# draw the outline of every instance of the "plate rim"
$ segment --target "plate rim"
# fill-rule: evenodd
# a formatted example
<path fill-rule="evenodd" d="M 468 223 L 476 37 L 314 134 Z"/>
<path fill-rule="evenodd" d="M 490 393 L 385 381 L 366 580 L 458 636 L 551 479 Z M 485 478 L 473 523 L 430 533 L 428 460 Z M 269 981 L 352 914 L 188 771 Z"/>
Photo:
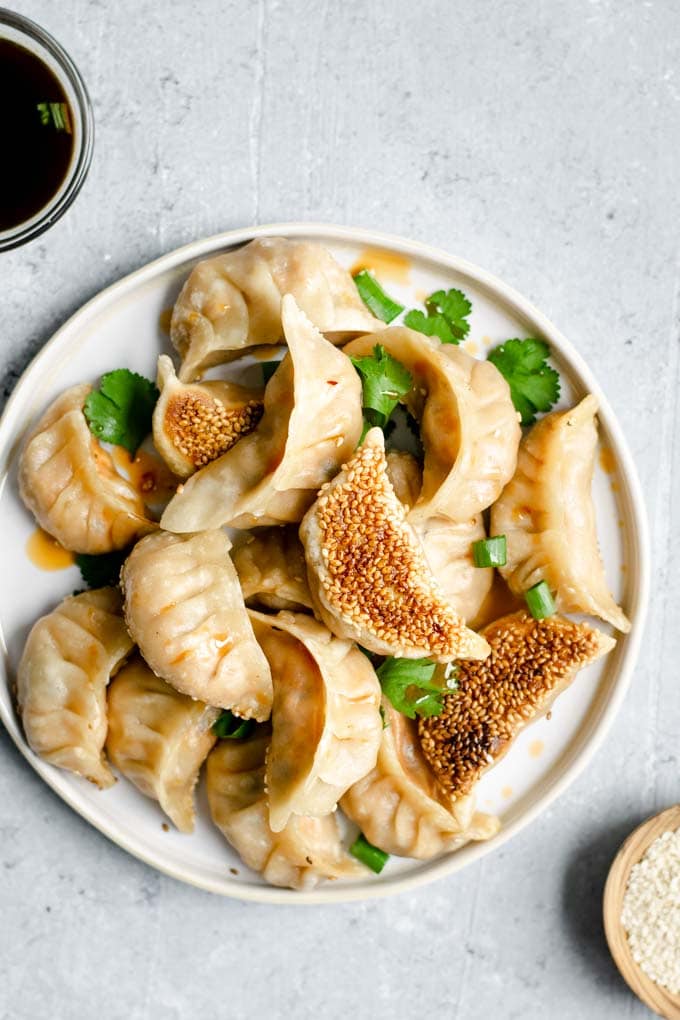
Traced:
<path fill-rule="evenodd" d="M 20 405 L 42 367 L 42 361 L 72 333 L 87 327 L 89 317 L 109 307 L 131 291 L 184 262 L 264 236 L 278 236 L 334 239 L 427 259 L 469 277 L 537 325 L 543 336 L 555 347 L 600 401 L 598 415 L 605 423 L 627 487 L 632 519 L 632 543 L 636 554 L 633 603 L 630 613 L 633 624 L 611 692 L 586 744 L 532 804 L 488 842 L 471 844 L 457 852 L 423 863 L 413 874 L 397 875 L 372 884 L 323 885 L 313 890 L 301 891 L 236 883 L 225 875 L 220 884 L 154 856 L 119 829 L 117 823 L 95 818 L 78 800 L 61 771 L 40 759 L 28 746 L 14 718 L 0 701 L 0 719 L 19 752 L 54 792 L 77 813 L 118 846 L 160 872 L 201 889 L 243 901 L 278 904 L 305 904 L 338 903 L 381 898 L 414 889 L 452 874 L 493 852 L 537 819 L 585 770 L 603 743 L 627 693 L 640 648 L 648 608 L 651 567 L 649 523 L 637 469 L 619 421 L 585 360 L 555 325 L 521 293 L 489 271 L 465 259 L 434 246 L 380 231 L 318 222 L 295 221 L 236 228 L 187 243 L 144 264 L 98 292 L 72 314 L 33 357 L 17 381 L 0 418 L 0 454 L 3 460 L 0 494 L 6 481 L 5 463 L 13 445 Z M 10 685 L 5 653 L 1 670 L 3 683 Z"/>

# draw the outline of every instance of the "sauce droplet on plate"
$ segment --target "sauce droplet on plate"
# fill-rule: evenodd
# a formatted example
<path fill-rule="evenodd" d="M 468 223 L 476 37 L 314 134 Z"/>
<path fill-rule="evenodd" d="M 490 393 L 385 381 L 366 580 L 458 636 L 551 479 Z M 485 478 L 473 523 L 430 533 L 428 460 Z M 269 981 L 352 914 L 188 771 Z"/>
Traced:
<path fill-rule="evenodd" d="M 73 565 L 75 561 L 74 554 L 66 549 L 55 539 L 39 527 L 31 535 L 26 544 L 26 552 L 31 562 L 40 569 L 47 571 L 54 571 L 66 569 Z"/>
<path fill-rule="evenodd" d="M 162 332 L 168 335 L 170 334 L 170 329 L 173 310 L 173 306 L 162 310 L 159 316 L 159 327 Z"/>
<path fill-rule="evenodd" d="M 603 445 L 600 449 L 599 454 L 599 461 L 602 468 L 607 474 L 613 474 L 616 470 L 616 461 L 612 450 L 607 446 Z"/>
<path fill-rule="evenodd" d="M 533 758 L 538 758 L 543 752 L 545 746 L 543 740 L 534 740 L 529 746 L 529 755 Z"/>
<path fill-rule="evenodd" d="M 504 786 L 501 791 L 501 796 L 505 799 L 511 798 L 513 794 L 513 790 L 511 786 Z"/>
<path fill-rule="evenodd" d="M 362 270 L 371 270 L 381 282 L 388 280 L 405 284 L 409 282 L 411 271 L 411 262 L 406 256 L 376 248 L 367 247 L 363 249 L 354 265 L 349 271 L 353 276 Z"/>

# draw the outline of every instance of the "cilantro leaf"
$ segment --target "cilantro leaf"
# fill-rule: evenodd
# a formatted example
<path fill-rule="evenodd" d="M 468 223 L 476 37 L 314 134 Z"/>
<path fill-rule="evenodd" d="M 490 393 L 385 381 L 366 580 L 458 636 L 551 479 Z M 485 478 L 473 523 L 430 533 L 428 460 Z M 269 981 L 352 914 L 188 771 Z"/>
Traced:
<path fill-rule="evenodd" d="M 413 384 L 412 376 L 405 367 L 388 353 L 382 345 L 375 345 L 372 355 L 350 359 L 362 379 L 364 417 L 369 426 L 377 425 L 384 428 L 401 397 L 408 393 Z"/>
<path fill-rule="evenodd" d="M 448 343 L 457 344 L 458 340 L 454 335 L 445 317 L 439 314 L 427 315 L 422 311 L 414 309 L 408 312 L 404 318 L 404 325 L 410 328 L 429 336 L 436 336 L 440 339 L 442 343 Z"/>
<path fill-rule="evenodd" d="M 463 292 L 452 287 L 449 291 L 439 290 L 430 295 L 426 302 L 429 315 L 440 315 L 444 317 L 458 341 L 465 338 L 469 332 L 470 326 L 467 317 L 472 311 L 472 305 Z"/>
<path fill-rule="evenodd" d="M 121 567 L 128 554 L 129 549 L 97 555 L 77 554 L 75 560 L 84 581 L 90 588 L 96 588 L 118 584 Z"/>
<path fill-rule="evenodd" d="M 396 710 L 412 719 L 419 715 L 423 717 L 438 715 L 443 711 L 443 696 L 450 692 L 450 687 L 433 682 L 436 665 L 431 659 L 407 659 L 390 657 L 376 670 L 383 692 Z"/>
<path fill-rule="evenodd" d="M 536 421 L 536 412 L 548 412 L 560 397 L 560 382 L 558 373 L 546 363 L 551 351 L 547 344 L 534 338 L 520 339 L 515 338 L 506 341 L 488 353 L 488 358 L 508 381 L 514 406 L 521 415 L 522 425 L 529 425 Z"/>
<path fill-rule="evenodd" d="M 134 456 L 140 444 L 151 430 L 151 420 L 155 404 L 160 394 L 153 382 L 127 369 L 117 369 L 102 376 L 99 389 L 93 389 L 86 399 L 83 410 L 90 429 L 97 438 L 124 447 Z"/>
<path fill-rule="evenodd" d="M 372 314 L 385 323 L 389 323 L 399 315 L 405 307 L 389 297 L 373 274 L 367 270 L 362 270 L 354 276 L 354 281 L 360 296 L 363 302 Z"/>

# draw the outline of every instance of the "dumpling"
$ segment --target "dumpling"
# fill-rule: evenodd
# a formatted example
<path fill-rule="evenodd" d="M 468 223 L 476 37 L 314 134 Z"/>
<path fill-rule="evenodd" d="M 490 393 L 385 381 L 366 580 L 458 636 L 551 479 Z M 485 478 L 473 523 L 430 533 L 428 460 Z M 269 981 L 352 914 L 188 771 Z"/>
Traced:
<path fill-rule="evenodd" d="M 337 636 L 356 641 L 376 654 L 413 658 L 428 656 L 442 663 L 457 658 L 482 658 L 489 652 L 486 642 L 468 628 L 443 598 L 428 565 L 421 546 L 388 479 L 382 430 L 371 428 L 360 448 L 333 481 L 324 486 L 303 521 L 299 532 L 305 549 L 309 583 L 318 616 Z"/>
<path fill-rule="evenodd" d="M 125 599 L 125 615 L 130 632 L 149 667 L 177 690 L 210 705 L 233 710 L 239 716 L 261 720 L 269 718 L 272 701 L 271 674 L 266 660 L 256 641 L 248 618 L 236 573 L 229 555 L 230 543 L 224 531 L 209 531 L 183 537 L 160 531 L 138 542 L 123 566 L 121 578 Z"/>
<path fill-rule="evenodd" d="M 260 528 L 248 535 L 243 544 L 232 550 L 232 557 L 240 582 L 243 596 L 247 604 L 259 605 L 276 610 L 301 610 L 314 608 L 307 580 L 304 551 L 294 526 Z"/>
<path fill-rule="evenodd" d="M 107 731 L 106 686 L 134 647 L 123 620 L 120 592 L 113 588 L 101 588 L 66 598 L 55 610 L 38 620 L 30 632 L 19 664 L 17 678 L 17 700 L 27 740 L 31 748 L 49 763 L 79 774 L 102 788 L 111 786 L 115 780 L 106 763 L 103 752 Z"/>
<path fill-rule="evenodd" d="M 492 363 L 474 358 L 458 347 L 445 344 L 405 327 L 393 327 L 352 341 L 343 350 L 351 357 L 370 355 L 375 345 L 380 344 L 409 370 L 414 380 L 414 388 L 403 398 L 408 410 L 419 420 L 424 451 L 423 485 L 419 498 L 408 514 L 411 524 L 439 514 L 457 521 L 468 520 L 492 504 L 514 473 L 521 430 L 507 383 Z"/>
<path fill-rule="evenodd" d="M 280 832 L 274 832 L 269 825 L 267 799 L 265 789 L 265 759 L 270 740 L 270 729 L 263 725 L 249 740 L 221 741 L 207 760 L 207 794 L 212 818 L 214 822 L 248 867 L 261 874 L 271 885 L 299 889 L 312 889 L 322 880 L 365 875 L 364 869 L 349 857 L 342 847 L 336 815 L 330 814 L 320 818 L 292 816 Z"/>
<path fill-rule="evenodd" d="M 335 342 L 341 342 L 353 334 L 369 332 L 381 326 L 363 304 L 350 274 L 319 244 L 276 237 L 257 239 L 237 250 L 223 253 L 198 263 L 186 281 L 174 307 L 171 325 L 171 340 L 183 359 L 179 377 L 186 382 L 193 379 L 206 368 L 233 359 L 254 345 L 281 343 L 284 338 L 281 317 L 281 297 L 291 293 L 302 310 L 321 332 L 330 335 Z"/>
<path fill-rule="evenodd" d="M 608 653 L 616 643 L 614 639 L 585 624 L 554 616 L 538 621 L 523 611 L 498 619 L 482 631 L 491 648 L 491 655 L 482 663 L 463 662 L 458 665 L 458 689 L 445 699 L 444 711 L 440 715 L 420 719 L 418 724 L 422 750 L 440 784 L 449 795 L 457 799 L 468 795 L 482 775 L 503 757 L 520 731 L 527 725 L 549 711 L 556 698 L 574 679 L 578 671 Z"/>
<path fill-rule="evenodd" d="M 369 842 L 388 853 L 425 860 L 455 849 L 469 841 L 488 839 L 498 831 L 499 821 L 496 817 L 475 812 L 474 798 L 469 796 L 453 801 L 439 786 L 420 748 L 416 723 L 393 709 L 388 700 L 383 699 L 384 726 L 377 764 L 370 773 L 353 785 L 341 800 L 341 806 L 346 815 L 358 825 Z"/>
<path fill-rule="evenodd" d="M 240 528 L 299 521 L 322 483 L 331 478 L 355 448 L 363 429 L 361 380 L 348 359 L 320 335 L 289 294 L 283 298 L 281 315 L 290 350 L 266 386 L 264 416 L 255 431 L 237 443 L 231 450 L 192 476 L 169 504 L 161 520 L 164 529 L 177 532 L 200 531 L 227 523 Z"/>
<path fill-rule="evenodd" d="M 493 583 L 493 570 L 489 568 L 476 568 L 471 547 L 474 542 L 486 537 L 482 515 L 478 514 L 467 520 L 455 522 L 443 516 L 434 516 L 415 523 L 414 530 L 422 545 L 430 568 L 447 602 L 473 628 L 481 609 Z M 387 456 L 387 472 L 396 495 L 407 511 L 415 504 L 421 488 L 422 474 L 419 464 L 409 452 L 391 451 Z"/>
<path fill-rule="evenodd" d="M 141 658 L 137 656 L 119 671 L 108 691 L 108 718 L 109 726 L 106 748 L 110 762 L 145 795 L 159 802 L 161 807 L 181 832 L 193 832 L 195 814 L 193 793 L 202 765 L 217 739 L 211 728 L 222 711 L 180 693 L 151 671 Z"/>
<path fill-rule="evenodd" d="M 156 529 L 158 524 L 146 517 L 142 497 L 132 484 L 117 473 L 110 455 L 91 433 L 83 413 L 83 406 L 91 388 L 87 383 L 69 389 L 52 403 L 28 437 L 19 460 L 19 486 L 21 497 L 42 528 L 67 549 L 78 553 L 98 554 L 124 548 L 140 537 Z"/>
<path fill-rule="evenodd" d="M 598 616 L 623 632 L 630 630 L 630 623 L 609 591 L 598 546 L 594 505 L 591 494 L 597 444 L 597 399 L 589 394 L 572 410 L 550 413 L 536 423 L 522 441 L 516 473 L 492 509 L 491 528 L 493 534 L 505 534 L 507 542 L 507 563 L 500 571 L 514 593 L 521 594 L 543 579 L 556 597 L 557 609 L 566 612 L 581 612 Z"/>
<path fill-rule="evenodd" d="M 273 678 L 272 739 L 267 761 L 266 782 L 269 798 L 269 822 L 274 832 L 281 832 L 292 815 L 323 816 L 332 812 L 345 791 L 375 765 L 382 729 L 379 682 L 367 657 L 350 643 L 336 638 L 312 617 L 284 612 L 272 617 L 249 610 L 256 636 L 269 660 Z"/>
<path fill-rule="evenodd" d="M 227 451 L 242 437 L 253 431 L 263 414 L 262 391 L 248 389 L 226 380 L 214 380 L 203 383 L 183 384 L 177 379 L 171 359 L 166 355 L 160 355 L 158 360 L 157 384 L 161 394 L 153 413 L 153 432 L 154 444 L 168 466 L 179 478 L 186 478 Z"/>

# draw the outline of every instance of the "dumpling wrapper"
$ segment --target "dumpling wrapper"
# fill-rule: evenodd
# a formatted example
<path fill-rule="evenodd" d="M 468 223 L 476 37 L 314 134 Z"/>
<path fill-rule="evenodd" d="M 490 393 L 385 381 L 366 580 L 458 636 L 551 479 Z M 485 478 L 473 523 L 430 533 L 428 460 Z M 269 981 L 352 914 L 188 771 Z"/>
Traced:
<path fill-rule="evenodd" d="M 367 333 L 381 325 L 366 308 L 349 273 L 320 244 L 274 237 L 257 239 L 234 251 L 226 252 L 198 263 L 186 281 L 174 307 L 171 325 L 171 340 L 183 359 L 179 377 L 185 381 L 195 379 L 205 368 L 231 360 L 253 346 L 283 343 L 285 330 L 282 326 L 281 297 L 291 293 L 301 309 L 320 331 L 339 343 L 358 333 Z"/>
<path fill-rule="evenodd" d="M 409 513 L 409 521 L 414 524 L 436 515 L 443 515 L 455 521 L 469 520 L 494 502 L 514 472 L 521 430 L 507 382 L 492 363 L 474 358 L 458 347 L 446 344 L 405 327 L 391 327 L 383 331 L 353 340 L 344 349 L 348 357 L 370 356 L 375 345 L 380 344 L 409 370 L 414 380 L 413 389 L 402 398 L 410 413 L 419 420 L 424 454 L 423 484 L 419 497 Z"/>
<path fill-rule="evenodd" d="M 281 832 L 292 815 L 324 816 L 332 812 L 347 789 L 375 766 L 382 729 L 379 682 L 367 657 L 349 642 L 334 637 L 325 627 L 309 616 L 284 612 L 271 616 L 249 610 L 255 633 L 269 661 L 273 676 L 272 739 L 267 761 L 266 783 L 269 799 L 269 824 L 274 832 Z"/>
<path fill-rule="evenodd" d="M 259 528 L 248 535 L 244 542 L 232 551 L 232 559 L 237 572 L 246 604 L 263 606 L 269 609 L 298 611 L 313 608 L 313 603 L 307 579 L 304 551 L 294 526 Z"/>
<path fill-rule="evenodd" d="M 83 413 L 83 406 L 92 387 L 82 383 L 67 390 L 51 404 L 28 437 L 19 459 L 19 489 L 22 500 L 35 517 L 40 526 L 69 551 L 94 555 L 125 548 L 138 538 L 157 529 L 158 525 L 147 517 L 142 496 L 131 483 L 116 472 L 110 455 L 91 433 Z"/>
<path fill-rule="evenodd" d="M 243 387 L 227 380 L 213 380 L 203 383 L 184 384 L 177 379 L 172 361 L 166 354 L 158 357 L 157 382 L 160 394 L 153 413 L 153 433 L 154 445 L 171 471 L 179 478 L 186 478 L 230 449 L 236 442 L 255 428 L 263 414 L 262 391 Z"/>
<path fill-rule="evenodd" d="M 300 534 L 305 550 L 310 587 L 317 614 L 336 636 L 355 641 L 376 654 L 410 658 L 430 657 L 442 663 L 458 658 L 484 658 L 489 652 L 485 641 L 465 626 L 461 618 L 445 600 L 427 562 L 423 549 L 388 478 L 382 430 L 371 428 L 359 449 L 332 482 L 325 485 L 301 524 Z"/>
<path fill-rule="evenodd" d="M 474 798 L 469 796 L 454 801 L 441 789 L 420 748 L 416 722 L 396 711 L 387 699 L 383 699 L 384 727 L 376 766 L 370 773 L 353 785 L 341 800 L 341 808 L 349 818 L 357 824 L 369 842 L 390 854 L 426 860 L 458 848 L 468 842 L 488 839 L 498 831 L 500 824 L 497 817 L 476 812 Z"/>
<path fill-rule="evenodd" d="M 598 545 L 594 504 L 591 492 L 598 438 L 596 414 L 599 404 L 593 395 L 588 395 L 575 407 L 567 411 L 551 413 L 539 420 L 522 440 L 516 473 L 490 512 L 492 534 L 505 534 L 507 542 L 507 564 L 499 570 L 514 593 L 520 595 L 543 579 L 555 595 L 557 609 L 566 612 L 581 612 L 597 616 L 624 632 L 630 631 L 631 624 L 610 593 Z"/>
<path fill-rule="evenodd" d="M 109 725 L 106 748 L 110 762 L 145 795 L 156 801 L 181 832 L 192 833 L 194 826 L 194 791 L 202 765 L 217 739 L 211 728 L 222 711 L 181 694 L 154 673 L 137 655 L 119 671 L 108 690 L 108 717 Z"/>
<path fill-rule="evenodd" d="M 474 627 L 493 583 L 493 569 L 475 567 L 472 547 L 474 542 L 487 537 L 482 515 L 478 514 L 468 520 L 454 521 L 440 515 L 418 521 L 412 526 L 423 547 L 427 561 L 446 601 L 469 626 Z M 421 488 L 422 474 L 419 464 L 411 454 L 403 451 L 391 451 L 387 456 L 387 471 L 395 493 L 407 512 L 417 499 Z"/>
<path fill-rule="evenodd" d="M 247 614 L 236 572 L 229 555 L 230 543 L 224 531 L 209 531 L 182 536 L 160 531 L 137 543 L 124 564 L 121 577 L 125 600 L 125 616 L 131 634 L 151 669 L 182 693 L 211 705 L 232 710 L 239 716 L 261 720 L 269 718 L 272 701 L 271 674 L 267 662 L 256 641 Z"/>
<path fill-rule="evenodd" d="M 193 475 L 172 499 L 160 522 L 164 529 L 177 532 L 200 531 L 228 524 L 241 528 L 297 522 L 314 499 L 319 486 L 331 478 L 356 447 L 363 427 L 361 382 L 349 359 L 331 345 L 311 323 L 289 294 L 283 298 L 281 315 L 289 350 L 266 387 L 264 399 L 265 413 L 257 428 L 225 454 Z"/>
<path fill-rule="evenodd" d="M 117 589 L 107 587 L 89 591 L 64 599 L 57 608 L 37 621 L 30 632 L 18 667 L 17 682 L 18 707 L 29 746 L 47 762 L 78 774 L 102 788 L 110 787 L 115 781 L 103 755 L 107 729 L 106 687 L 110 679 L 122 665 L 134 645 L 123 620 L 121 596 Z"/>
<path fill-rule="evenodd" d="M 248 740 L 236 741 L 222 740 L 207 759 L 207 794 L 213 821 L 249 868 L 260 873 L 271 885 L 296 889 L 312 889 L 322 880 L 364 876 L 366 872 L 359 863 L 348 856 L 341 843 L 336 814 L 329 814 L 320 818 L 293 815 L 279 832 L 274 832 L 269 825 L 267 798 L 265 790 L 265 759 L 271 737 L 269 727 L 263 726 Z"/>

